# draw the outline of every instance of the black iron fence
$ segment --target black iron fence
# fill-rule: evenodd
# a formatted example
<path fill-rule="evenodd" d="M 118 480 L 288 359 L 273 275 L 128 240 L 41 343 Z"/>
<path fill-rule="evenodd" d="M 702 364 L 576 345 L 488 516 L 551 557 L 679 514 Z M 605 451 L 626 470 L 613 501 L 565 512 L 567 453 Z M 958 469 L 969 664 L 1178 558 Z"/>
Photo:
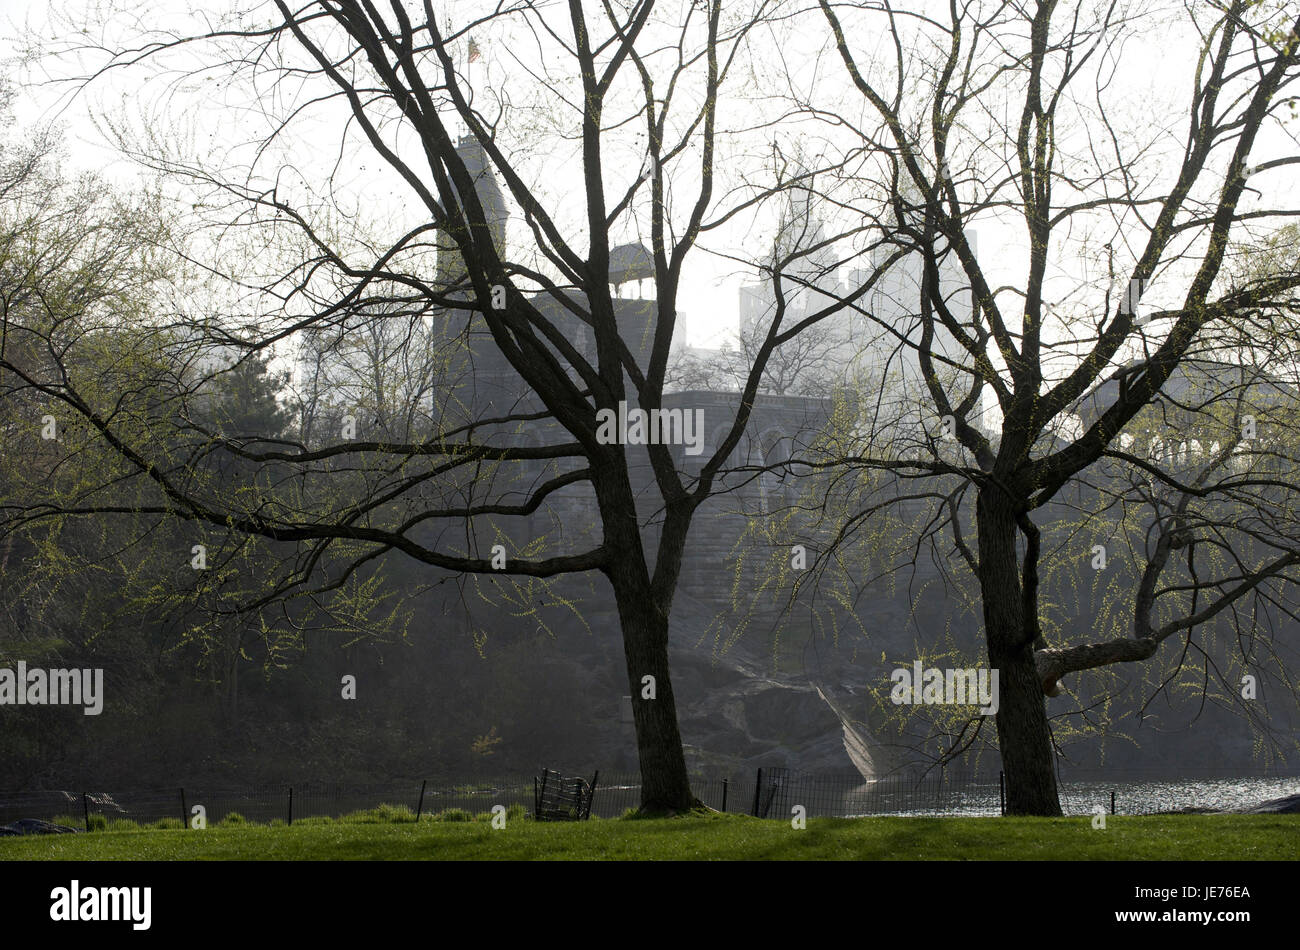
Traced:
<path fill-rule="evenodd" d="M 410 821 L 433 818 L 451 820 L 489 817 L 497 804 L 518 815 L 533 813 L 536 776 L 529 774 L 470 784 L 412 781 L 361 786 L 320 783 L 242 787 L 193 786 L 109 791 L 0 791 L 0 825 L 22 818 L 58 820 L 89 829 L 112 828 L 115 822 L 196 826 L 239 823 L 280 824 L 326 819 L 363 822 Z M 703 803 L 719 811 L 776 819 L 894 815 L 998 815 L 1004 811 L 1005 790 L 998 777 L 943 773 L 886 775 L 869 781 L 856 773 L 811 773 L 779 768 L 763 768 L 741 776 L 692 778 L 692 790 Z M 1108 814 L 1132 815 L 1204 808 L 1229 808 L 1300 792 L 1300 772 L 1205 770 L 1174 777 L 1149 770 L 1062 773 L 1059 784 L 1062 807 L 1067 815 Z M 595 818 L 617 818 L 641 805 L 640 774 L 602 772 L 590 808 Z"/>

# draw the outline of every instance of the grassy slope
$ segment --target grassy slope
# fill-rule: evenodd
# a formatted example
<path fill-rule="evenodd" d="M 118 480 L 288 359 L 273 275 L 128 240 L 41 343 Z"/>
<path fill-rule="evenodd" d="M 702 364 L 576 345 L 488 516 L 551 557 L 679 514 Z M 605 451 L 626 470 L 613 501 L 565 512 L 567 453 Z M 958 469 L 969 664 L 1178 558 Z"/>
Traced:
<path fill-rule="evenodd" d="M 166 829 L 0 839 L 0 860 L 246 860 L 431 859 L 436 860 L 639 859 L 792 859 L 907 860 L 911 859 L 1290 860 L 1300 858 L 1300 816 L 1192 816 L 1108 817 L 1105 830 L 1093 830 L 1090 819 L 930 818 L 813 819 L 804 830 L 793 830 L 789 823 L 730 817 L 549 824 L 515 821 L 499 831 L 482 822 L 399 824 L 327 824 L 274 828 L 258 826 L 216 827 L 201 831 Z"/>

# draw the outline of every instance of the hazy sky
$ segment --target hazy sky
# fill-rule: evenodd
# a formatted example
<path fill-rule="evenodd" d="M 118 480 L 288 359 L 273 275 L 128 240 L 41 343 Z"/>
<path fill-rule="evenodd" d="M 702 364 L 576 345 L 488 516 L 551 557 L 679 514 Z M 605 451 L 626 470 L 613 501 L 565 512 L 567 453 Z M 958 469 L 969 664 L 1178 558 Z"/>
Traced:
<path fill-rule="evenodd" d="M 19 105 L 18 116 L 23 124 L 36 123 L 55 117 L 64 131 L 72 165 L 94 169 L 127 182 L 135 180 L 140 170 L 106 142 L 94 116 L 115 115 L 134 116 L 138 127 L 186 137 L 200 148 L 210 141 L 214 159 L 222 149 L 233 163 L 243 159 L 234 146 L 244 134 L 250 142 L 265 129 L 254 120 L 239 126 L 240 134 L 232 131 L 244 104 L 235 93 L 226 98 L 226 115 L 216 115 L 221 95 L 209 80 L 198 91 L 162 101 L 162 86 L 154 79 L 143 97 L 132 84 L 144 76 L 143 71 L 102 79 L 88 91 L 70 97 L 68 87 L 30 88 Z M 369 214 L 379 220 L 390 214 L 395 219 L 415 209 L 409 191 L 375 154 L 360 154 L 353 169 L 335 167 L 338 127 L 319 122 L 314 143 L 311 132 L 298 128 L 304 151 L 285 159 L 300 170 L 310 164 L 307 153 L 316 159 L 319 173 L 336 175 L 336 184 L 355 188 Z M 679 297 L 679 310 L 686 318 L 690 342 L 709 346 L 735 329 L 738 291 L 743 279 L 735 275 L 740 265 L 696 255 L 689 261 Z M 143 0 L 117 0 L 116 7 L 149 13 L 140 20 L 152 28 L 192 26 L 194 9 L 227 9 L 231 0 Z M 484 37 L 478 41 L 483 55 L 470 71 L 474 87 L 486 87 L 511 64 L 501 42 Z M 554 197 L 582 190 L 575 163 L 560 163 L 537 176 L 556 203 L 577 208 L 578 202 L 555 201 Z M 43 0 L 0 0 L 0 16 L 5 22 L 47 25 L 51 6 Z M 728 229 L 742 243 L 725 248 L 735 254 L 756 253 L 749 230 L 742 226 Z M 109 5 L 97 0 L 73 0 L 57 9 L 85 9 L 87 21 Z M 528 232 L 516 214 L 509 227 L 509 238 L 516 244 L 528 240 Z M 48 26 L 40 31 L 45 38 L 67 35 Z M 66 62 L 45 67 L 51 70 L 71 70 Z M 6 28 L 0 31 L 12 48 L 14 36 Z M 375 202 L 377 194 L 391 203 L 384 205 Z M 259 5 L 252 2 L 232 4 L 239 7 Z"/>
<path fill-rule="evenodd" d="M 66 131 L 72 163 L 129 180 L 134 168 L 107 145 L 91 116 L 116 113 L 134 118 L 140 132 L 188 142 L 200 155 L 237 164 L 245 160 L 266 118 L 247 112 L 248 91 L 210 79 L 185 85 L 178 74 L 164 83 L 154 78 L 144 95 L 134 84 L 142 74 L 123 73 L 70 100 L 56 88 L 32 89 L 20 107 L 19 119 L 31 123 L 49 116 L 52 104 L 59 103 L 58 120 Z M 381 223 L 412 212 L 404 185 L 374 155 L 357 152 L 339 163 L 337 123 L 317 118 L 315 126 L 301 126 L 283 163 L 304 175 L 335 173 L 339 196 Z M 1114 81 L 1127 84 L 1133 95 L 1120 98 L 1115 115 L 1141 126 L 1146 109 L 1152 125 L 1167 124 L 1174 140 L 1185 134 L 1186 120 L 1178 113 L 1162 114 L 1162 91 L 1173 97 L 1189 84 L 1193 49 L 1190 39 L 1162 32 L 1125 48 L 1125 72 Z M 740 266 L 698 253 L 688 263 L 679 302 L 693 345 L 714 345 L 735 329 Z M 773 76 L 796 73 L 798 78 L 845 90 L 842 66 L 827 45 L 828 30 L 814 31 L 816 20 L 804 32 L 782 36 L 784 60 L 764 64 Z M 1020 285 L 1024 258 L 1020 225 L 988 222 L 979 224 L 981 257 L 995 282 Z M 708 245 L 728 253 L 758 255 L 774 223 L 771 216 L 740 217 L 732 226 L 708 238 Z M 141 22 L 155 28 L 191 22 L 192 10 L 227 5 L 235 0 L 158 0 L 141 3 L 121 0 L 115 6 L 145 13 Z M 484 32 L 480 45 L 485 58 L 474 66 L 473 85 L 486 87 L 514 68 L 512 43 Z M 534 173 L 554 197 L 582 192 L 575 163 L 557 154 L 549 165 L 546 156 L 536 156 Z M 0 20 L 42 26 L 51 6 L 43 0 L 0 0 Z M 1272 131 L 1255 153 L 1261 157 L 1294 152 L 1294 143 Z M 57 7 L 85 11 L 77 16 L 88 25 L 107 4 L 102 0 L 72 0 Z M 1285 171 L 1259 183 L 1265 194 L 1275 194 L 1287 183 Z M 722 118 L 739 127 L 751 118 L 734 102 Z M 851 40 L 866 58 L 873 49 L 871 41 L 856 33 Z M 1085 274 L 1058 273 L 1062 287 L 1075 287 Z M 509 234 L 517 244 L 528 235 L 516 219 Z M 580 223 L 580 201 L 567 206 Z M 635 151 L 628 151 L 627 165 L 636 165 Z M 691 182 L 683 179 L 683 191 L 689 193 Z"/>

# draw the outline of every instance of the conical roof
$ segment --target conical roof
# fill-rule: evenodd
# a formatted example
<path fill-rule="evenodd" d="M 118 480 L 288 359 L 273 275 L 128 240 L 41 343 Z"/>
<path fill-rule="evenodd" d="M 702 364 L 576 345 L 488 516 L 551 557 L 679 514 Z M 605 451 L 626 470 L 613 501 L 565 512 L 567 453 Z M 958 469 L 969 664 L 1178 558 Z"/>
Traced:
<path fill-rule="evenodd" d="M 609 283 L 620 284 L 630 281 L 654 278 L 655 273 L 654 260 L 649 250 L 640 244 L 631 243 L 613 247 L 610 252 L 609 275 Z"/>

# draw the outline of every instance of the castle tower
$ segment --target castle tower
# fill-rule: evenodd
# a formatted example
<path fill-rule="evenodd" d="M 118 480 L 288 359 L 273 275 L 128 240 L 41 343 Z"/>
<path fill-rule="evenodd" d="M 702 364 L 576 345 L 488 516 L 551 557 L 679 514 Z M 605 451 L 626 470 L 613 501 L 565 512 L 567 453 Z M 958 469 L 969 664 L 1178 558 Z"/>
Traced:
<path fill-rule="evenodd" d="M 783 291 L 787 296 L 804 294 L 807 287 L 820 287 L 834 282 L 837 263 L 830 248 L 821 244 L 826 238 L 822 222 L 816 211 L 812 176 L 805 180 L 787 190 L 786 204 L 781 214 L 771 263 L 773 267 L 790 255 L 800 255 L 784 267 L 784 273 L 795 279 L 783 280 Z M 796 163 L 796 172 L 801 175 L 810 175 L 810 169 L 801 161 Z"/>
<path fill-rule="evenodd" d="M 460 138 L 456 150 L 473 182 L 478 200 L 483 209 L 489 238 L 499 254 L 505 252 L 506 223 L 508 215 L 503 194 L 482 144 L 472 135 L 466 134 Z M 464 261 L 454 240 L 448 235 L 441 235 L 438 241 L 437 274 L 439 285 L 448 288 L 464 285 L 466 274 Z"/>
<path fill-rule="evenodd" d="M 467 309 L 451 308 L 434 312 L 430 340 L 437 349 L 442 384 L 435 396 L 434 416 L 444 426 L 462 425 L 491 407 L 509 406 L 517 399 L 523 384 L 494 343 L 481 313 Z M 505 199 L 485 150 L 477 138 L 468 133 L 460 138 L 455 149 L 473 182 L 477 199 L 484 212 L 488 238 L 499 255 L 505 256 L 507 211 Z M 450 234 L 443 232 L 437 236 L 436 286 L 452 298 L 469 299 L 474 296 L 460 249 Z"/>

